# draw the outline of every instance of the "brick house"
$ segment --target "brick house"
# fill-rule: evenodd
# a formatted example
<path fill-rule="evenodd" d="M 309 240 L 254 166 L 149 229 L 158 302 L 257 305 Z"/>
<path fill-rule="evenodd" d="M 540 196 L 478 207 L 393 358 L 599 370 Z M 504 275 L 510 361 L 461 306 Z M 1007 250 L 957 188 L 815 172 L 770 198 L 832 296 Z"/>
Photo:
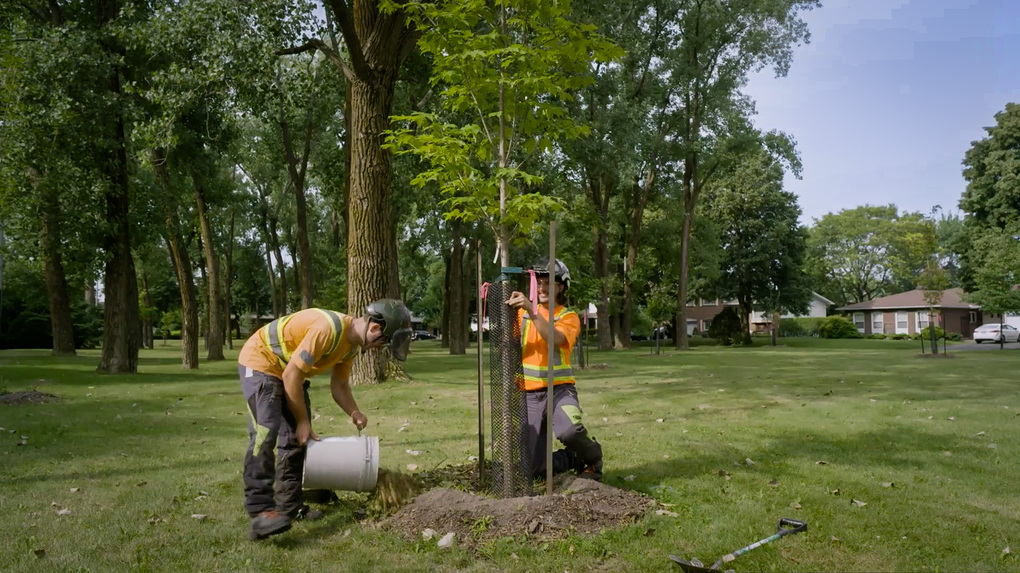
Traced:
<path fill-rule="evenodd" d="M 707 331 L 713 318 L 728 306 L 737 307 L 739 303 L 735 300 L 707 299 L 692 299 L 687 305 L 688 334 L 692 334 L 695 328 L 702 333 Z M 813 317 L 825 317 L 827 308 L 835 303 L 813 291 L 807 314 L 802 315 L 784 314 L 780 318 Z M 752 333 L 757 332 L 767 331 L 771 324 L 771 319 L 760 311 L 752 311 L 749 319 L 749 323 Z"/>
<path fill-rule="evenodd" d="M 846 306 L 836 309 L 845 313 L 856 325 L 858 332 L 864 335 L 875 334 L 914 334 L 924 329 L 932 319 L 948 333 L 958 333 L 964 338 L 972 338 L 974 329 L 984 323 L 980 306 L 962 300 L 963 290 L 958 288 L 943 291 L 941 303 L 935 306 L 932 314 L 924 300 L 924 290 L 917 289 Z"/>

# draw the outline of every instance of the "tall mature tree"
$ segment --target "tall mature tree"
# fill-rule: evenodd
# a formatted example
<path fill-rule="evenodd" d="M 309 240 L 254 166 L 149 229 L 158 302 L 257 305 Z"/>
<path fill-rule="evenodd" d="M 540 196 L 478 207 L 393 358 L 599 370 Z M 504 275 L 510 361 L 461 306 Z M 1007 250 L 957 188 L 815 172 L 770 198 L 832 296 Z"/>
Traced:
<path fill-rule="evenodd" d="M 930 250 L 913 240 L 929 230 L 930 223 L 921 213 L 900 213 L 895 205 L 877 206 L 866 205 L 827 214 L 815 221 L 809 240 L 811 273 L 814 277 L 818 290 L 839 304 L 862 302 L 901 290 L 908 290 L 915 287 L 917 277 L 926 265 Z"/>
<path fill-rule="evenodd" d="M 352 149 L 347 202 L 348 312 L 355 312 L 379 297 L 399 296 L 399 287 L 393 279 L 397 269 L 395 232 L 391 201 L 392 170 L 391 153 L 383 148 L 383 134 L 388 129 L 398 72 L 415 45 L 417 33 L 406 25 L 407 16 L 396 3 L 382 0 L 323 0 L 328 15 L 339 27 L 347 53 L 342 54 L 338 43 L 314 39 L 298 47 L 281 50 L 282 55 L 319 49 L 342 71 L 349 83 L 350 115 L 349 145 Z M 370 384 L 386 379 L 388 359 L 385 353 L 373 350 L 362 354 L 355 361 L 350 381 L 355 384 Z"/>
<path fill-rule="evenodd" d="M 1013 221 L 1000 228 L 992 226 L 977 232 L 973 245 L 972 257 L 974 290 L 967 296 L 968 300 L 980 305 L 984 311 L 1002 316 L 1007 313 L 1020 313 L 1020 290 L 1016 289 L 1020 281 L 1020 225 L 1020 221 Z"/>
<path fill-rule="evenodd" d="M 753 310 L 758 309 L 771 313 L 785 311 L 806 312 L 810 298 L 810 288 L 803 268 L 806 249 L 806 231 L 799 223 L 800 210 L 794 194 L 783 190 L 783 169 L 778 160 L 760 147 L 757 151 L 746 154 L 738 165 L 719 179 L 707 193 L 711 216 L 721 228 L 722 246 L 724 252 L 718 290 L 723 297 L 735 297 L 740 307 L 741 343 L 751 345 L 749 317 Z"/>
<path fill-rule="evenodd" d="M 778 77 L 787 74 L 794 46 L 808 41 L 810 36 L 805 23 L 799 16 L 800 10 L 809 10 L 821 4 L 818 0 L 733 0 L 726 2 L 706 0 L 684 0 L 680 24 L 663 39 L 677 54 L 669 60 L 676 64 L 668 71 L 680 78 L 681 86 L 674 101 L 679 127 L 676 137 L 682 148 L 683 164 L 683 204 L 685 209 L 681 234 L 680 273 L 678 288 L 678 316 L 679 334 L 676 338 L 676 349 L 687 349 L 686 312 L 688 293 L 691 230 L 695 213 L 702 191 L 724 160 L 722 155 L 735 118 L 748 114 L 749 101 L 738 92 L 746 84 L 748 73 L 771 66 Z"/>
<path fill-rule="evenodd" d="M 965 214 L 966 241 L 978 241 L 987 229 L 1003 229 L 1020 220 L 1020 135 L 1020 103 L 1007 103 L 1005 109 L 995 115 L 995 125 L 984 129 L 988 136 L 972 143 L 963 160 L 963 175 L 968 184 L 958 205 Z M 963 248 L 961 255 L 961 277 L 965 287 L 969 290 L 976 288 L 975 269 L 983 263 L 971 258 L 972 249 Z"/>

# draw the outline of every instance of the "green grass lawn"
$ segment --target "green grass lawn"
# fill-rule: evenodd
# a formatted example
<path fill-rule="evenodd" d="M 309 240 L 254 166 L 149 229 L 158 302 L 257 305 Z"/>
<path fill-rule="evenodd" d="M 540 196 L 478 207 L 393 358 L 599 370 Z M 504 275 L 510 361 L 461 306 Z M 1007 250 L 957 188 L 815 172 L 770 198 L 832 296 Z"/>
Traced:
<path fill-rule="evenodd" d="M 780 516 L 806 520 L 810 531 L 753 551 L 729 565 L 739 571 L 1020 571 L 1020 562 L 1003 548 L 1020 552 L 1020 503 L 1017 499 L 1020 441 L 1020 352 L 961 352 L 946 360 L 921 359 L 917 342 L 783 340 L 789 346 L 742 349 L 699 347 L 689 352 L 652 355 L 648 346 L 625 352 L 591 353 L 591 361 L 609 366 L 579 373 L 578 388 L 588 427 L 605 447 L 606 482 L 644 492 L 670 507 L 677 517 L 653 515 L 621 529 L 540 544 L 508 538 L 471 550 L 438 551 L 433 542 L 408 542 L 356 520 L 353 513 L 365 496 L 348 495 L 320 521 L 298 523 L 292 532 L 259 543 L 247 542 L 240 470 L 248 433 L 233 359 L 182 372 L 174 346 L 143 351 L 137 376 L 96 375 L 97 351 L 85 351 L 76 359 L 55 359 L 36 351 L 0 351 L 0 392 L 36 389 L 61 396 L 60 403 L 0 407 L 0 569 L 19 571 L 436 571 L 673 571 L 669 553 L 708 561 L 772 533 Z M 477 451 L 476 357 L 448 357 L 435 341 L 415 342 L 407 368 L 414 381 L 354 389 L 370 420 L 369 432 L 381 437 L 382 466 L 395 469 L 465 463 Z M 327 378 L 312 383 L 313 426 L 320 436 L 349 435 L 355 430 L 329 397 Z"/>

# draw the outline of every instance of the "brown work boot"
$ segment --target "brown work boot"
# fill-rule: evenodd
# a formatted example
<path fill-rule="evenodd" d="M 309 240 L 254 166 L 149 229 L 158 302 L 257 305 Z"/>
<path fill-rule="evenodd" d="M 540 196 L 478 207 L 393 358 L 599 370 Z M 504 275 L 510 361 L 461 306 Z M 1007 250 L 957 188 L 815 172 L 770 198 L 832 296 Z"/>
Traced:
<path fill-rule="evenodd" d="M 249 536 L 249 540 L 260 540 L 270 536 L 282 533 L 288 531 L 291 527 L 291 517 L 281 514 L 274 510 L 266 510 L 252 518 L 250 527 Z"/>

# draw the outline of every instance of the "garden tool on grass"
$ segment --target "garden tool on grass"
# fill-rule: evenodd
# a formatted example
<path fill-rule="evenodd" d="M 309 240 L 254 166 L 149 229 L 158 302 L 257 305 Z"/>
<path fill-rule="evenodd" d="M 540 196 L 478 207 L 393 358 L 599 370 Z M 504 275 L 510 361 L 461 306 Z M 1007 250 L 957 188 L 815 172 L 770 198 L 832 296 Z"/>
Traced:
<path fill-rule="evenodd" d="M 689 561 L 673 555 L 669 556 L 671 560 L 679 564 L 685 573 L 721 573 L 720 567 L 725 563 L 729 563 L 741 555 L 770 542 L 777 540 L 785 536 L 802 532 L 807 530 L 807 523 L 787 518 L 780 518 L 777 533 L 738 550 L 723 556 L 710 567 L 706 567 L 699 561 L 693 558 Z"/>

